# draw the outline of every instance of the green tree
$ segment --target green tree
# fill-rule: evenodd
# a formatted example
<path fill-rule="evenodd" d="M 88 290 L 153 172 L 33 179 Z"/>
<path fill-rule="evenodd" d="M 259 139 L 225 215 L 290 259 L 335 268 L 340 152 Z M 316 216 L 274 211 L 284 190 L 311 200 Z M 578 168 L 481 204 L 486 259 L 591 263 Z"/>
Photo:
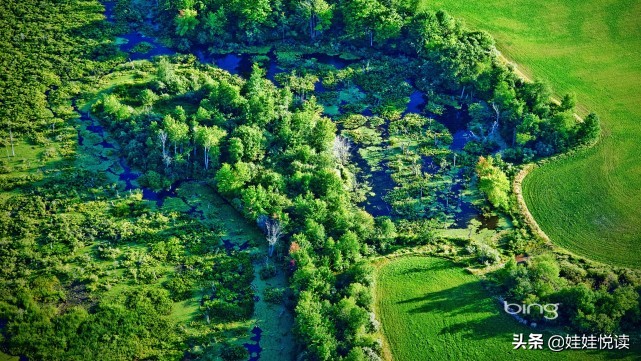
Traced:
<path fill-rule="evenodd" d="M 153 105 L 154 102 L 158 100 L 158 96 L 150 89 L 144 89 L 141 93 L 140 97 L 142 105 L 147 109 L 150 109 Z"/>
<path fill-rule="evenodd" d="M 313 40 L 319 33 L 326 30 L 330 27 L 333 16 L 333 5 L 328 4 L 325 0 L 300 0 L 298 3 L 298 8 L 302 15 L 308 19 L 308 26 L 310 38 Z"/>
<path fill-rule="evenodd" d="M 244 155 L 244 146 L 242 140 L 236 137 L 234 137 L 229 139 L 228 148 L 230 159 L 234 163 L 242 160 Z"/>
<path fill-rule="evenodd" d="M 241 162 L 237 162 L 232 166 L 225 162 L 215 175 L 215 181 L 220 192 L 226 195 L 233 196 L 238 195 L 241 188 L 251 179 L 252 175 L 250 164 Z"/>
<path fill-rule="evenodd" d="M 163 127 L 166 131 L 169 139 L 174 145 L 174 155 L 178 154 L 178 145 L 180 144 L 182 149 L 182 144 L 189 139 L 189 128 L 187 124 L 179 122 L 170 115 L 168 113 L 163 119 Z"/>
<path fill-rule="evenodd" d="M 210 41 L 213 41 L 220 37 L 225 37 L 227 33 L 226 30 L 228 26 L 228 22 L 227 15 L 222 7 L 216 11 L 212 11 L 208 12 L 205 18 L 204 23 L 204 27 L 207 31 L 208 37 Z"/>
<path fill-rule="evenodd" d="M 336 350 L 337 346 L 336 341 L 332 334 L 332 327 L 328 317 L 322 314 L 323 307 L 311 291 L 303 291 L 300 295 L 298 303 L 295 311 L 297 316 L 295 322 L 295 328 L 302 344 L 307 345 L 309 359 L 314 359 L 323 361 L 328 360 L 335 359 Z"/>
<path fill-rule="evenodd" d="M 248 161 L 256 161 L 262 159 L 264 156 L 266 144 L 266 139 L 262 130 L 255 126 L 241 125 L 234 130 L 232 134 L 233 136 L 241 141 L 243 146 L 243 160 Z"/>
<path fill-rule="evenodd" d="M 179 12 L 175 19 L 176 29 L 176 33 L 180 36 L 184 36 L 192 32 L 196 27 L 199 23 L 197 16 L 198 14 L 196 10 L 192 9 L 184 9 L 179 11 Z"/>
<path fill-rule="evenodd" d="M 479 189 L 485 194 L 492 205 L 503 210 L 508 210 L 509 206 L 509 198 L 510 184 L 504 172 L 498 167 L 494 165 L 494 161 L 492 157 L 479 157 L 479 160 L 476 166 L 476 171 L 479 178 Z"/>
<path fill-rule="evenodd" d="M 579 124 L 577 134 L 577 138 L 578 142 L 586 144 L 590 143 L 598 139 L 600 132 L 600 119 L 595 113 L 591 113 L 587 116 L 586 116 L 583 122 Z"/>
<path fill-rule="evenodd" d="M 239 21 L 238 25 L 245 35 L 250 41 L 256 40 L 260 34 L 263 26 L 268 25 L 269 16 L 272 14 L 271 2 L 268 0 L 232 0 L 231 5 L 238 17 Z"/>
<path fill-rule="evenodd" d="M 383 41 L 398 35 L 403 24 L 402 18 L 398 14 L 393 8 L 387 7 L 377 0 L 354 0 L 346 3 L 343 13 L 345 20 L 347 33 L 354 38 L 358 38 L 365 34 L 368 38 L 370 46 L 373 46 L 375 36 L 378 41 Z"/>
<path fill-rule="evenodd" d="M 210 155 L 210 149 L 213 147 L 218 147 L 221 139 L 225 137 L 227 133 L 226 131 L 215 126 L 210 127 L 204 126 L 199 126 L 195 128 L 196 143 L 203 147 L 204 151 L 204 157 L 205 169 L 209 169 Z M 216 154 L 218 154 L 218 150 L 216 150 Z"/>

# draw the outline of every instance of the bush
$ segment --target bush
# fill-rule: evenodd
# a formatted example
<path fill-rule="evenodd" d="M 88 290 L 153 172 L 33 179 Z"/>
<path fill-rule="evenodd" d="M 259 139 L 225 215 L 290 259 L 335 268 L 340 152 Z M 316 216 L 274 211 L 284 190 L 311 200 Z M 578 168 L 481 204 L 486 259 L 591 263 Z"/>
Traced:
<path fill-rule="evenodd" d="M 177 302 L 185 300 L 192 296 L 192 292 L 193 286 L 193 282 L 187 278 L 183 277 L 174 277 L 164 283 L 163 286 L 170 291 L 172 300 Z"/>
<path fill-rule="evenodd" d="M 212 300 L 214 301 L 206 300 L 203 306 L 211 317 L 219 322 L 226 322 L 237 321 L 244 318 L 246 313 L 239 305 L 227 302 L 219 299 Z"/>
<path fill-rule="evenodd" d="M 275 266 L 271 264 L 268 264 L 259 271 L 260 277 L 263 281 L 264 280 L 271 278 L 275 276 L 277 272 Z"/>
<path fill-rule="evenodd" d="M 247 350 L 243 346 L 239 345 L 229 344 L 224 344 L 221 351 L 221 358 L 226 361 L 235 361 L 244 360 L 249 357 Z"/>
<path fill-rule="evenodd" d="M 169 188 L 171 185 L 171 181 L 164 176 L 152 170 L 149 170 L 138 179 L 138 182 L 143 186 L 150 188 L 155 191 L 159 191 L 160 190 Z"/>
<path fill-rule="evenodd" d="M 284 288 L 279 288 L 269 287 L 271 288 L 267 288 L 264 292 L 264 300 L 269 303 L 277 304 L 283 302 L 284 298 L 285 290 Z"/>
<path fill-rule="evenodd" d="M 474 256 L 480 263 L 488 265 L 497 263 L 501 260 L 499 252 L 495 249 L 485 244 L 481 243 L 474 243 L 466 247 L 466 251 L 470 254 Z"/>

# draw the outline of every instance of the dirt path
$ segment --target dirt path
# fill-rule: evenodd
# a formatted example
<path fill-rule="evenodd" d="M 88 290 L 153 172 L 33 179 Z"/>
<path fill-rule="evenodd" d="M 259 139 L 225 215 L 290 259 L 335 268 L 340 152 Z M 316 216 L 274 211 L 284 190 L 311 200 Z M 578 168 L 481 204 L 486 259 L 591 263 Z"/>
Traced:
<path fill-rule="evenodd" d="M 547 244 L 553 244 L 547 235 L 540 227 L 529 210 L 523 196 L 522 183 L 525 178 L 532 170 L 536 168 L 536 165 L 531 163 L 524 166 L 524 167 L 516 176 L 513 183 L 513 191 L 517 198 L 518 207 L 526 222 L 534 234 L 538 237 L 544 240 Z M 504 63 L 513 65 L 513 70 L 517 76 L 527 82 L 533 82 L 533 79 L 519 68 L 517 64 L 504 56 L 501 52 L 497 50 L 499 59 L 501 59 Z M 557 96 L 552 96 L 551 101 L 558 105 L 562 102 L 560 100 Z M 576 113 L 572 114 L 578 122 L 583 122 L 583 118 Z"/>
<path fill-rule="evenodd" d="M 513 71 L 517 76 L 525 81 L 531 83 L 535 81 L 527 74 L 519 68 L 518 64 L 510 60 L 506 57 L 499 51 L 497 49 L 498 57 L 499 59 L 506 64 L 510 64 L 513 65 Z M 558 96 L 554 95 L 551 97 L 551 101 L 557 105 L 561 105 L 561 100 Z M 578 122 L 583 122 L 583 118 L 576 113 L 572 114 Z"/>
<path fill-rule="evenodd" d="M 525 219 L 525 221 L 536 236 L 544 240 L 546 243 L 550 244 L 552 243 L 550 239 L 540 227 L 533 216 L 530 212 L 524 199 L 522 189 L 522 183 L 524 179 L 532 170 L 536 168 L 536 164 L 528 164 L 516 175 L 513 184 L 513 191 L 517 198 L 517 202 L 519 210 Z"/>

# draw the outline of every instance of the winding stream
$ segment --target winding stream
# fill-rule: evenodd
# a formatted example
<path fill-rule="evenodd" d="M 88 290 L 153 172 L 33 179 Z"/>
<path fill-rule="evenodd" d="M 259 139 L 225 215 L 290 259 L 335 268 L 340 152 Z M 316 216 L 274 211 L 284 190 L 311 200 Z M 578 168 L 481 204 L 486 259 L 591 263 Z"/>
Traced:
<path fill-rule="evenodd" d="M 101 170 L 118 183 L 121 191 L 129 192 L 140 189 L 144 200 L 155 202 L 157 207 L 162 207 L 167 198 L 178 198 L 191 206 L 187 213 L 197 218 L 204 219 L 204 201 L 194 202 L 179 196 L 178 189 L 182 186 L 196 181 L 188 179 L 176 181 L 166 190 L 156 191 L 139 185 L 137 181 L 141 174 L 130 167 L 125 158 L 119 155 L 119 148 L 109 137 L 108 132 L 87 113 L 79 109 L 74 99 L 73 106 L 80 115 L 80 128 L 78 132 L 78 142 L 83 157 L 91 159 L 90 164 Z M 288 288 L 288 283 L 284 270 L 278 270 L 276 277 L 263 281 L 259 276 L 259 270 L 263 263 L 255 261 L 252 288 L 256 290 L 254 314 L 249 342 L 243 343 L 248 352 L 250 361 L 283 359 L 282 360 L 293 359 L 293 337 L 291 330 L 293 323 L 293 316 L 284 305 L 267 304 L 257 293 L 269 287 Z M 129 60 L 149 60 L 156 56 L 177 54 L 176 52 L 159 43 L 156 39 L 148 37 L 138 32 L 132 32 L 118 37 L 117 42 L 120 50 L 128 53 Z M 206 59 L 208 63 L 213 63 L 233 74 L 247 76 L 251 70 L 251 58 L 247 55 L 228 54 L 223 56 L 212 56 Z M 267 246 L 259 243 L 262 238 L 260 232 L 250 232 L 248 234 L 223 240 L 222 245 L 227 252 L 248 250 L 250 243 L 249 239 L 254 239 L 266 252 Z M 106 20 L 113 23 L 115 2 L 104 2 Z M 269 67 L 269 75 L 272 79 L 279 70 L 272 60 Z M 142 42 L 147 44 L 148 51 L 136 52 L 137 48 Z M 265 335 L 271 339 L 267 346 L 260 342 Z M 235 220 L 244 220 L 242 216 L 234 214 Z M 237 235 L 238 229 L 229 229 L 228 231 Z M 228 215 L 236 211 L 229 207 Z M 256 226 L 247 224 L 248 228 L 253 230 Z M 196 182 L 206 187 L 202 182 Z"/>

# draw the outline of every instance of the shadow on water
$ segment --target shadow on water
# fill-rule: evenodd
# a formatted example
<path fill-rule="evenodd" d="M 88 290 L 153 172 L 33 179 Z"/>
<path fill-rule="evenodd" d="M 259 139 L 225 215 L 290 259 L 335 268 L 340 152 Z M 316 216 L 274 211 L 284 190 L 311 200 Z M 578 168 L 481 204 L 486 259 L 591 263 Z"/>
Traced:
<path fill-rule="evenodd" d="M 267 67 L 266 78 L 268 79 L 276 84 L 275 77 L 278 74 L 284 72 L 284 71 L 285 70 L 278 66 L 275 55 L 273 49 L 268 53 L 269 61 Z"/>
<path fill-rule="evenodd" d="M 111 143 L 105 140 L 104 140 L 97 145 L 99 145 L 103 147 L 108 149 L 110 148 L 114 148 L 114 145 Z"/>
<path fill-rule="evenodd" d="M 105 9 L 104 15 L 105 15 L 107 21 L 109 22 L 113 22 L 114 14 L 114 10 L 116 5 L 116 1 L 104 1 L 102 3 Z"/>
<path fill-rule="evenodd" d="M 206 64 L 212 64 L 232 74 L 240 75 L 245 78 L 250 77 L 253 63 L 250 55 L 246 54 L 208 54 L 204 49 L 198 49 L 195 53 L 200 62 Z"/>
<path fill-rule="evenodd" d="M 262 352 L 262 348 L 260 346 L 260 342 L 262 334 L 262 329 L 256 325 L 251 331 L 254 336 L 251 337 L 250 340 L 255 342 L 254 344 L 250 343 L 246 343 L 243 345 L 247 350 L 250 356 L 249 361 L 258 361 L 260 358 L 260 353 Z"/>
<path fill-rule="evenodd" d="M 498 226 L 499 218 L 496 216 L 484 216 L 479 209 L 469 201 L 464 199 L 462 192 L 464 191 L 466 182 L 463 176 L 463 172 L 461 169 L 453 178 L 453 184 L 450 190 L 457 203 L 457 211 L 454 215 L 454 226 L 457 228 L 466 228 L 470 222 L 474 219 L 481 223 L 479 229 L 484 229 L 495 230 Z M 465 105 L 462 109 L 456 109 L 452 107 L 446 107 L 442 115 L 434 117 L 445 126 L 452 135 L 453 139 L 449 149 L 455 152 L 462 150 L 471 138 L 469 131 L 467 129 L 470 119 Z M 424 165 L 422 170 L 435 175 L 440 169 L 440 165 L 434 164 L 432 157 L 423 157 Z"/>

